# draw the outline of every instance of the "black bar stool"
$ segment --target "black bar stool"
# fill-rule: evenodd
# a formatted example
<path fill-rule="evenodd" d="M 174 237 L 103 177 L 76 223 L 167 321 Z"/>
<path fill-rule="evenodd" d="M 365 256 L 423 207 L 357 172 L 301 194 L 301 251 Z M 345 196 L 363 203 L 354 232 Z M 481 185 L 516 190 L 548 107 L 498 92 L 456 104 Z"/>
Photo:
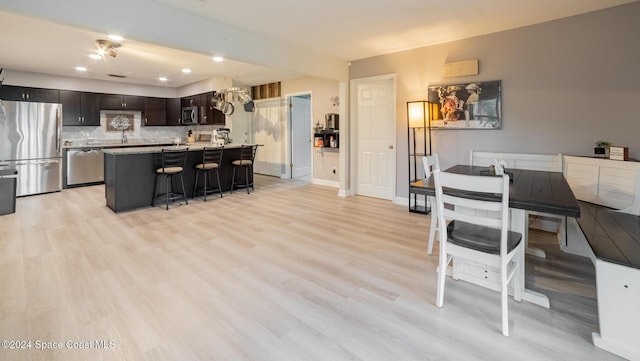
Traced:
<path fill-rule="evenodd" d="M 162 198 L 165 202 L 167 211 L 169 208 L 169 203 L 180 199 L 184 199 L 185 204 L 188 204 L 182 173 L 183 174 L 186 163 L 188 149 L 179 150 L 169 149 L 163 149 L 161 155 L 161 168 L 156 169 L 155 196 L 153 202 L 154 207 L 158 198 Z M 178 175 L 180 178 L 182 189 L 182 193 L 176 193 L 173 189 L 173 176 Z M 158 182 L 162 179 L 160 178 L 164 178 L 165 184 L 165 193 L 158 194 L 159 190 Z"/>
<path fill-rule="evenodd" d="M 204 201 L 206 202 L 207 193 L 208 194 L 217 190 L 221 198 L 223 197 L 219 174 L 219 170 L 222 163 L 223 149 L 222 147 L 214 148 L 207 148 L 205 147 L 202 152 L 202 163 L 197 164 L 195 165 L 196 173 L 193 191 L 193 197 L 194 197 L 201 192 L 204 197 Z M 208 176 L 211 171 L 215 171 L 217 183 L 217 187 L 209 186 L 210 177 Z M 203 187 L 198 187 L 198 178 L 200 173 L 203 173 L 204 177 L 204 182 Z"/>
<path fill-rule="evenodd" d="M 231 163 L 234 165 L 232 177 L 232 183 L 230 193 L 232 193 L 235 188 L 246 188 L 248 193 L 250 193 L 249 188 L 254 189 L 253 178 L 253 165 L 257 148 L 257 145 L 242 145 L 240 151 L 240 159 L 235 160 Z M 245 171 L 245 184 L 236 184 L 236 173 L 242 169 L 246 170 Z"/>

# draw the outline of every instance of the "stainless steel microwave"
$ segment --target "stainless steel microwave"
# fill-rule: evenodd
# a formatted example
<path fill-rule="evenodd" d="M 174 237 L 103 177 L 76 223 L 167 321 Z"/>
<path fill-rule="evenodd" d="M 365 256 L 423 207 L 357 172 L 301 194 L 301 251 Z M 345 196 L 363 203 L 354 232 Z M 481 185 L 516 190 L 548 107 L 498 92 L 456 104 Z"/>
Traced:
<path fill-rule="evenodd" d="M 182 115 L 181 120 L 183 125 L 195 125 L 199 123 L 199 121 L 198 106 L 192 106 L 188 107 L 183 107 L 182 110 Z"/>

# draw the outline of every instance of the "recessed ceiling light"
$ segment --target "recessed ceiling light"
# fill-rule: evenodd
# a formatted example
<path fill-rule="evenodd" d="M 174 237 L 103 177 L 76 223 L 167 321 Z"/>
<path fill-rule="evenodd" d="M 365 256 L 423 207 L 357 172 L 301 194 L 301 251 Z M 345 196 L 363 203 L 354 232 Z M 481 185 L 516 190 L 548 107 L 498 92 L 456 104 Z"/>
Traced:
<path fill-rule="evenodd" d="M 108 35 L 108 37 L 110 40 L 117 41 L 122 41 L 123 39 L 123 37 L 119 35 L 111 34 L 112 35 Z"/>
<path fill-rule="evenodd" d="M 215 56 L 214 58 L 213 56 L 213 60 L 216 62 L 223 62 L 224 58 L 220 56 Z"/>
<path fill-rule="evenodd" d="M 183 67 L 182 72 L 186 74 L 191 73 L 191 69 L 185 68 L 184 69 Z"/>
<path fill-rule="evenodd" d="M 98 54 L 91 54 L 88 56 L 92 59 L 98 60 L 103 58 L 102 57 L 102 56 Z"/>
<path fill-rule="evenodd" d="M 164 77 L 159 77 L 158 80 L 164 82 L 168 81 L 168 78 Z"/>
<path fill-rule="evenodd" d="M 74 69 L 81 72 L 84 72 L 88 70 L 86 69 L 88 68 L 79 66 Z"/>

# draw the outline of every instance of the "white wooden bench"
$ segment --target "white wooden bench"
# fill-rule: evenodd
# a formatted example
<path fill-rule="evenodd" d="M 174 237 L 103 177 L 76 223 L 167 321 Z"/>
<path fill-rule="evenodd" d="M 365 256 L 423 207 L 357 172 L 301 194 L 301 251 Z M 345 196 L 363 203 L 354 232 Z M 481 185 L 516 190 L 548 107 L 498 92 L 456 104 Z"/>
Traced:
<path fill-rule="evenodd" d="M 562 154 L 529 154 L 515 153 L 493 152 L 482 152 L 471 150 L 470 153 L 470 165 L 487 166 L 494 164 L 494 159 L 504 160 L 507 164 L 507 168 L 536 170 L 541 171 L 563 172 L 563 158 Z"/>
<path fill-rule="evenodd" d="M 470 150 L 470 165 L 477 166 L 489 166 L 493 164 L 496 159 L 505 161 L 507 165 L 506 169 L 524 169 L 542 171 L 563 172 L 563 158 L 562 154 L 527 154 L 519 153 L 489 152 Z M 529 211 L 529 226 L 533 228 L 540 229 L 556 233 L 561 249 L 566 251 L 566 217 L 538 212 Z M 542 250 L 527 248 L 527 254 L 531 254 L 542 258 L 547 257 Z M 583 250 L 581 255 L 585 255 Z"/>
<path fill-rule="evenodd" d="M 588 246 L 588 250 L 596 271 L 599 331 L 592 334 L 593 343 L 598 347 L 631 360 L 640 360 L 640 216 L 632 215 L 591 203 L 580 202 L 581 216 L 577 221 Z"/>
<path fill-rule="evenodd" d="M 583 244 L 596 269 L 596 276 L 598 307 L 599 331 L 592 334 L 593 343 L 598 347 L 631 360 L 640 360 L 640 162 L 628 161 L 618 161 L 600 158 L 564 156 L 564 170 L 565 176 L 577 199 L 581 201 L 581 216 L 578 220 L 570 219 L 568 225 L 568 244 Z"/>

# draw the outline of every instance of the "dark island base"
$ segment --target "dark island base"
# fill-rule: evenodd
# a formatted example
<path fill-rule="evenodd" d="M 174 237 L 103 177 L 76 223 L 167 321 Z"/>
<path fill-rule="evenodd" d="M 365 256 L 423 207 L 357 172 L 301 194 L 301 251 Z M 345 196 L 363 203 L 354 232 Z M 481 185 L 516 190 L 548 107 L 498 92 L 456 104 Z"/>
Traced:
<path fill-rule="evenodd" d="M 161 166 L 161 153 L 105 154 L 105 192 L 107 206 L 115 212 L 122 212 L 152 206 L 156 180 L 155 170 Z M 222 192 L 230 191 L 231 187 L 233 168 L 232 161 L 240 157 L 240 148 L 224 149 L 222 165 L 219 169 Z M 195 180 L 195 165 L 202 162 L 202 150 L 190 150 L 187 156 L 186 167 L 183 174 L 186 193 L 188 198 L 193 198 L 193 188 Z M 181 188 L 179 177 L 174 177 L 173 186 L 174 192 L 178 192 Z M 158 189 L 159 194 L 166 192 L 164 182 L 159 182 Z M 244 172 L 240 172 L 239 176 L 235 183 L 244 183 Z M 200 175 L 198 182 L 201 187 L 205 178 Z M 215 185 L 215 173 L 210 173 L 213 177 L 211 184 Z M 209 196 L 215 197 L 216 193 Z"/>

